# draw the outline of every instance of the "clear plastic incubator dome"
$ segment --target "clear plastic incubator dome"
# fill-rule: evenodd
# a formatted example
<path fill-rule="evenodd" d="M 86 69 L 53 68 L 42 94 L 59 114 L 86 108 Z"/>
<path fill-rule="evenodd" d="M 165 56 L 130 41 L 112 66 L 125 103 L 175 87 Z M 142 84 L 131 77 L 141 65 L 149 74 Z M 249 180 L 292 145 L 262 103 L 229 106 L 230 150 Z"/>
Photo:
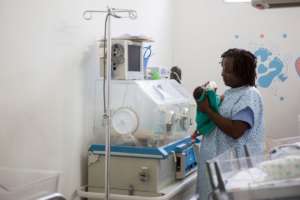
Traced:
<path fill-rule="evenodd" d="M 111 136 L 111 145 L 151 147 L 160 147 L 187 136 L 191 134 L 194 121 L 196 105 L 193 98 L 180 84 L 173 80 L 112 80 L 111 87 L 111 125 L 112 129 Z M 96 143 L 105 144 L 105 124 L 103 118 L 104 109 L 103 86 L 102 79 L 97 85 L 95 129 L 97 139 Z"/>

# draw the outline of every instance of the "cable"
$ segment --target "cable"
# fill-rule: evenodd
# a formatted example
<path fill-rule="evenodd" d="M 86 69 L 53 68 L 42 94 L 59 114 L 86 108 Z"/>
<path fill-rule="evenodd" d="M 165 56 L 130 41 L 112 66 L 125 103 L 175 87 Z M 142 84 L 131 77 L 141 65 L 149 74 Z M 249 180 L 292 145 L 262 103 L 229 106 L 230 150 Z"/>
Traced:
<path fill-rule="evenodd" d="M 173 72 L 170 73 L 173 74 L 178 78 L 174 80 L 178 81 L 181 85 L 182 82 L 178 74 L 178 73 L 173 71 Z"/>

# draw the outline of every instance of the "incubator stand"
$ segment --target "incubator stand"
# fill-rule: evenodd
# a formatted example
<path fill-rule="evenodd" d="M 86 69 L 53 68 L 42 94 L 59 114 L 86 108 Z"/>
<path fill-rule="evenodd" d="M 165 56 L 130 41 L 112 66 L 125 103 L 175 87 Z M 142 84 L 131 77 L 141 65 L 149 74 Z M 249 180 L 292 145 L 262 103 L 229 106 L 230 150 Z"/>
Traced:
<path fill-rule="evenodd" d="M 209 166 L 211 177 L 211 182 L 215 192 L 211 194 L 218 200 L 223 199 L 225 194 L 226 199 L 238 200 L 241 199 L 246 200 L 279 199 L 284 200 L 300 199 L 300 150 L 284 151 L 284 154 L 280 154 L 274 159 L 274 149 L 278 150 L 278 148 L 290 145 L 293 147 L 300 139 L 300 137 L 296 138 L 290 138 L 273 140 L 270 154 L 258 155 L 247 157 L 231 159 L 226 159 L 233 156 L 230 150 L 222 155 L 210 161 Z"/>
<path fill-rule="evenodd" d="M 183 200 L 188 199 L 194 194 L 197 164 L 190 136 L 193 130 L 193 126 L 196 106 L 193 98 L 182 86 L 173 80 L 134 80 L 130 81 L 112 80 L 111 101 L 112 112 L 111 125 L 112 123 L 111 146 L 110 190 L 113 199 L 154 199 L 158 200 L 177 199 Z M 105 162 L 105 136 L 103 118 L 103 89 L 102 81 L 99 81 L 99 85 L 97 98 L 96 123 L 95 134 L 98 139 L 97 142 L 90 147 L 88 157 L 88 193 L 83 193 L 83 189 L 78 191 L 81 197 L 87 197 L 93 199 L 103 199 Z"/>

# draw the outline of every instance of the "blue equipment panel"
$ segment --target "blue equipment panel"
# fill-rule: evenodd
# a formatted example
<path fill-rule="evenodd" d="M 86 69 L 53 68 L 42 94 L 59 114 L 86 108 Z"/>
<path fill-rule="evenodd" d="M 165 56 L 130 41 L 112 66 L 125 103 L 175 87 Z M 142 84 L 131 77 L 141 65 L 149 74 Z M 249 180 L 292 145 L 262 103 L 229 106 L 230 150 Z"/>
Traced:
<path fill-rule="evenodd" d="M 175 152 L 176 154 L 176 148 L 178 152 L 181 146 L 182 147 L 191 146 L 192 141 L 190 137 L 185 137 L 187 138 L 184 138 L 160 147 L 147 147 L 129 146 L 111 145 L 111 155 L 125 156 L 136 157 L 140 157 L 155 158 L 164 159 Z M 95 154 L 105 155 L 105 144 L 93 144 L 89 149 L 89 151 Z M 195 141 L 200 143 L 200 140 Z"/>

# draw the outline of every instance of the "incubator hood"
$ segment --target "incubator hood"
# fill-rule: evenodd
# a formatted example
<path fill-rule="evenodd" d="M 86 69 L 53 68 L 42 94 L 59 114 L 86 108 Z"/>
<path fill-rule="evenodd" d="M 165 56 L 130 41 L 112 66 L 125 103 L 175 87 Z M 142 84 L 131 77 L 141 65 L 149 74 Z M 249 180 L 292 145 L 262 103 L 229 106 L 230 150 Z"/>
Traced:
<path fill-rule="evenodd" d="M 173 80 L 131 80 L 133 81 L 112 80 L 112 96 L 111 100 L 112 116 L 111 121 L 112 127 L 111 144 L 114 145 L 152 147 L 159 147 L 191 135 L 191 127 L 193 126 L 196 106 L 193 98 L 182 86 Z M 97 144 L 105 144 L 104 124 L 102 118 L 103 112 L 103 81 L 99 81 L 98 88 L 99 93 L 97 96 L 96 113 L 96 135 L 98 139 Z"/>

